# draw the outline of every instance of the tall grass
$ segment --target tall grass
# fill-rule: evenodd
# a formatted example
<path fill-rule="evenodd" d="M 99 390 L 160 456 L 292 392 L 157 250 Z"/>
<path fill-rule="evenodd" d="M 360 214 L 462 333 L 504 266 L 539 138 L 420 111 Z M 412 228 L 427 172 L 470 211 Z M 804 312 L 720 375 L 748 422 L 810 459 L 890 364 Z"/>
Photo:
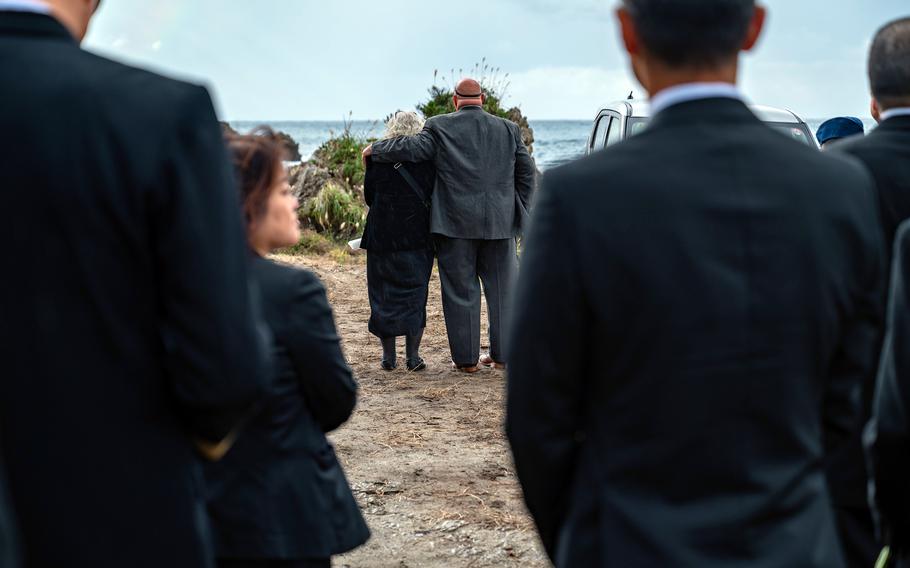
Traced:
<path fill-rule="evenodd" d="M 334 181 L 328 181 L 316 196 L 307 202 L 301 210 L 301 214 L 319 231 L 327 233 L 336 239 L 347 239 L 361 234 L 366 220 L 366 212 L 365 207 L 357 196 L 347 189 Z"/>

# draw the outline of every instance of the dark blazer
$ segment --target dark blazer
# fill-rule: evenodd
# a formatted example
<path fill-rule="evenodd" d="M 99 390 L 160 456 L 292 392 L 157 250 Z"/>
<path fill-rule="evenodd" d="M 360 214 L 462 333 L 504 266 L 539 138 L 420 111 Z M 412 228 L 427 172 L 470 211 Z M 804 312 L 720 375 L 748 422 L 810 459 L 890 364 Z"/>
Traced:
<path fill-rule="evenodd" d="M 858 389 L 876 368 L 883 282 L 883 252 L 871 179 L 859 164 L 822 155 L 767 128 L 740 101 L 714 98 L 675 105 L 658 114 L 646 132 L 602 152 L 546 174 L 524 253 L 509 352 L 507 430 L 525 497 L 549 553 L 559 566 L 813 566 L 829 568 L 843 565 L 822 462 L 859 427 Z"/>
<path fill-rule="evenodd" d="M 895 550 L 903 555 L 905 566 L 910 566 L 910 347 L 910 259 L 910 220 L 901 225 L 894 246 L 891 295 L 888 313 L 888 324 L 874 404 L 873 419 L 867 432 L 866 442 L 875 489 L 875 499 L 887 539 Z"/>
<path fill-rule="evenodd" d="M 209 511 L 213 523 L 217 556 L 225 558 L 324 558 L 353 549 L 366 541 L 370 535 L 326 434 L 346 421 L 355 407 L 357 385 L 345 360 L 324 287 L 312 273 L 256 257 L 252 266 L 262 291 L 263 314 L 274 336 L 275 381 L 260 413 L 246 425 L 230 452 L 219 462 L 206 465 Z"/>
<path fill-rule="evenodd" d="M 220 440 L 262 395 L 264 350 L 252 316 L 245 243 L 236 190 L 212 104 L 205 89 L 114 63 L 82 50 L 57 20 L 37 14 L 0 13 L 0 123 L 8 134 L 0 152 L 0 187 L 6 216 L 0 230 L 8 270 L 0 285 L 0 432 L 10 488 L 27 566 L 198 567 L 211 563 L 199 467 L 191 439 Z"/>
<path fill-rule="evenodd" d="M 869 170 L 876 182 L 882 223 L 885 235 L 885 243 L 889 250 L 894 241 L 897 229 L 902 222 L 910 217 L 910 116 L 897 116 L 884 121 L 867 136 L 854 138 L 833 147 L 835 151 L 846 153 L 860 159 Z"/>
<path fill-rule="evenodd" d="M 429 230 L 430 214 L 428 203 L 424 203 L 393 164 L 377 162 L 368 157 L 364 185 L 365 201 L 370 208 L 360 247 L 375 252 L 389 252 L 427 249 L 431 247 L 431 238 Z M 431 162 L 404 163 L 403 166 L 419 186 L 427 200 L 431 198 L 435 177 L 435 168 Z"/>
<path fill-rule="evenodd" d="M 9 502 L 3 469 L 2 460 L 0 460 L 0 567 L 7 568 L 15 568 L 20 567 L 18 553 L 18 536 L 15 529 L 14 516 Z"/>
<path fill-rule="evenodd" d="M 519 127 L 510 121 L 491 115 L 478 106 L 467 106 L 456 112 L 430 118 L 421 132 L 415 136 L 380 141 L 373 144 L 373 159 L 377 162 L 416 162 L 431 161 L 435 164 L 437 175 L 432 201 L 431 232 L 452 238 L 469 239 L 504 239 L 516 236 L 520 231 L 521 212 L 529 209 L 536 169 L 521 138 Z"/>
<path fill-rule="evenodd" d="M 835 150 L 857 158 L 866 166 L 876 183 L 881 225 L 886 247 L 890 253 L 898 226 L 910 216 L 910 117 L 899 116 L 884 121 L 866 137 L 857 137 L 835 146 Z M 867 490 L 869 478 L 864 458 L 861 435 L 857 432 L 851 441 L 849 449 L 833 460 L 830 469 L 830 482 L 838 504 L 853 510 L 852 515 L 861 515 L 866 519 L 865 526 L 853 526 L 850 530 L 854 533 L 846 539 L 866 544 L 865 548 L 871 552 L 875 550 L 875 536 Z M 873 401 L 873 385 L 868 383 L 862 394 L 864 422 L 870 418 Z"/>

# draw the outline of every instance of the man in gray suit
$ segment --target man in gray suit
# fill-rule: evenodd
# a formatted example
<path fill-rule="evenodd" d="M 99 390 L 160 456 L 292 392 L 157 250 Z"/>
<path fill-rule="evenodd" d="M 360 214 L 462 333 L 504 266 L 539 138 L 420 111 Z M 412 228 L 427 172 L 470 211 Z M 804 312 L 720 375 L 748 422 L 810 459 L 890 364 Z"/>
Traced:
<path fill-rule="evenodd" d="M 377 142 L 363 150 L 364 157 L 372 155 L 373 160 L 387 163 L 433 161 L 438 173 L 433 193 L 430 230 L 435 235 L 445 318 L 453 363 L 456 369 L 470 373 L 478 371 L 478 363 L 499 368 L 506 367 L 503 328 L 509 318 L 510 298 L 517 273 L 515 241 L 528 208 L 534 184 L 535 168 L 516 124 L 485 112 L 482 107 L 485 97 L 479 82 L 465 78 L 457 85 L 454 97 L 456 112 L 431 118 L 418 135 Z M 490 353 L 480 358 L 480 280 L 487 299 L 489 317 Z"/>

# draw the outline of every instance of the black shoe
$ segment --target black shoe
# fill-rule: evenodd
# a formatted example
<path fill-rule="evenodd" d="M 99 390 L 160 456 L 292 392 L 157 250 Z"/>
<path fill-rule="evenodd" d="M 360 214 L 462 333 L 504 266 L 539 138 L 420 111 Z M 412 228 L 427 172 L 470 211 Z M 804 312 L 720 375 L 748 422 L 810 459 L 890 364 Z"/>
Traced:
<path fill-rule="evenodd" d="M 390 362 L 384 359 L 381 362 L 381 368 L 386 371 L 391 371 L 396 369 L 397 367 L 397 361 L 394 361 Z"/>
<path fill-rule="evenodd" d="M 408 371 L 413 372 L 419 372 L 424 370 L 428 367 L 425 362 L 422 358 L 418 357 L 413 359 L 409 358 L 406 363 Z"/>

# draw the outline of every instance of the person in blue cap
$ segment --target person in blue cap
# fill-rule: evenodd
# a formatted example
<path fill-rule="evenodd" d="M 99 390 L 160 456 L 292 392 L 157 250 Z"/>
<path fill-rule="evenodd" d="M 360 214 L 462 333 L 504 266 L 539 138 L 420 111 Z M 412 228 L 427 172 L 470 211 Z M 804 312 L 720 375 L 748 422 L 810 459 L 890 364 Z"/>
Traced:
<path fill-rule="evenodd" d="M 818 130 L 816 135 L 819 143 L 823 150 L 829 149 L 830 146 L 838 141 L 853 136 L 864 134 L 864 124 L 859 118 L 853 117 L 835 117 L 822 123 Z"/>

